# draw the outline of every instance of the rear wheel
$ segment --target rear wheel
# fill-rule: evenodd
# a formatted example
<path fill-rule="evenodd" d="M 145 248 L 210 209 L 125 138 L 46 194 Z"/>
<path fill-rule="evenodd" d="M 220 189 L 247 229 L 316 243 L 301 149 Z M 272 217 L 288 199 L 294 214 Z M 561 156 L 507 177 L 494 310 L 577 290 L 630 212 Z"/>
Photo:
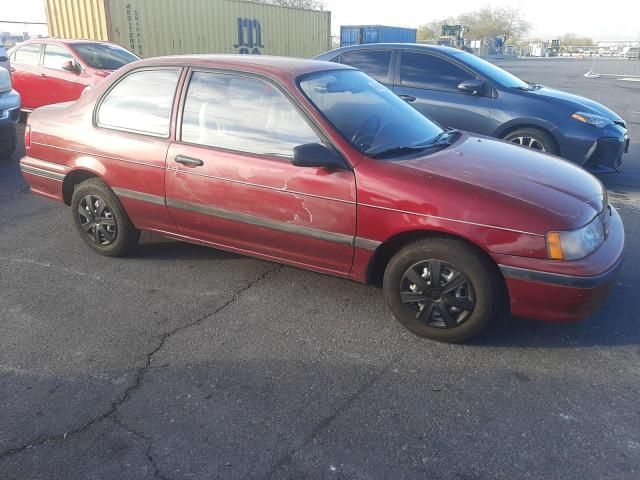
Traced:
<path fill-rule="evenodd" d="M 480 332 L 499 312 L 502 298 L 501 282 L 494 266 L 466 243 L 453 239 L 425 239 L 406 246 L 393 257 L 386 268 L 383 283 L 385 300 L 398 321 L 409 330 L 421 336 L 444 342 L 461 342 Z"/>
<path fill-rule="evenodd" d="M 98 178 L 91 178 L 81 183 L 75 187 L 71 203 L 71 207 L 74 223 L 83 240 L 97 253 L 107 256 L 123 256 L 137 245 L 140 233 L 131 222 L 120 202 L 108 185 Z"/>
<path fill-rule="evenodd" d="M 522 128 L 509 133 L 503 139 L 506 141 L 517 144 L 521 146 L 548 153 L 557 155 L 559 153 L 554 141 L 549 134 L 541 130 L 533 128 Z"/>

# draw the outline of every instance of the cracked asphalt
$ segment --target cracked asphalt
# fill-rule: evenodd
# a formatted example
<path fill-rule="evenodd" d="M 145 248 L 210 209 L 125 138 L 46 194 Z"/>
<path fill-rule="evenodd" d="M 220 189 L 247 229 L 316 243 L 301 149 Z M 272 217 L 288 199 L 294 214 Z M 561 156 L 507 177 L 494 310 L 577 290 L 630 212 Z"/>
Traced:
<path fill-rule="evenodd" d="M 611 297 L 597 314 L 576 325 L 554 325 L 512 318 L 465 345 L 440 344 L 414 337 L 392 319 L 377 288 L 215 250 L 145 235 L 139 248 L 128 258 L 110 260 L 91 253 L 76 234 L 66 207 L 30 194 L 17 169 L 18 156 L 0 163 L 0 479 L 376 479 L 399 478 L 462 479 L 636 479 L 640 477 L 640 299 L 636 293 L 640 278 L 640 147 L 634 143 L 620 174 L 602 177 L 625 222 L 628 249 L 623 269 Z M 576 92 L 609 105 L 629 121 L 631 137 L 640 140 L 640 84 L 610 79 L 584 79 L 585 64 L 573 58 L 503 62 L 503 66 L 526 79 Z"/>

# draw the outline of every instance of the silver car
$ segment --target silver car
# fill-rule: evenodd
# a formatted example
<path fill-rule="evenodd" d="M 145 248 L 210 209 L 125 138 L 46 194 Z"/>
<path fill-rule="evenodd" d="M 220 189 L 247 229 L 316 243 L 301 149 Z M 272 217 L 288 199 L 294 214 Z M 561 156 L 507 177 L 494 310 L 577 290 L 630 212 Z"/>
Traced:
<path fill-rule="evenodd" d="M 16 125 L 20 116 L 20 109 L 21 101 L 20 96 L 12 87 L 10 68 L 6 49 L 0 45 L 0 161 L 9 158 L 14 151 L 16 146 Z"/>
<path fill-rule="evenodd" d="M 9 71 L 10 71 L 10 67 L 8 53 L 6 49 L 3 45 L 0 45 L 0 67 L 3 67 Z"/>

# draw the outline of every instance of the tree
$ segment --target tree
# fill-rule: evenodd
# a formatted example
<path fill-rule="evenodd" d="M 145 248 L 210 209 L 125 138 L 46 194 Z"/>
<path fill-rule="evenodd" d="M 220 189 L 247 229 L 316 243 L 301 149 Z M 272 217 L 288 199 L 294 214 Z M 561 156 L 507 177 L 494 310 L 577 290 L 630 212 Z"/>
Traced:
<path fill-rule="evenodd" d="M 253 0 L 259 3 L 271 4 L 280 6 L 300 8 L 318 10 L 324 10 L 324 4 L 323 0 Z"/>
<path fill-rule="evenodd" d="M 594 42 L 592 38 L 588 37 L 582 37 L 572 33 L 569 33 L 562 36 L 561 41 L 561 45 L 564 47 L 572 47 L 589 46 L 593 46 Z"/>
<path fill-rule="evenodd" d="M 433 41 L 437 40 L 440 36 L 442 31 L 442 26 L 445 24 L 457 24 L 457 19 L 450 17 L 445 19 L 440 20 L 421 25 L 418 27 L 417 36 L 417 40 L 422 42 Z"/>
<path fill-rule="evenodd" d="M 511 7 L 501 8 L 493 8 L 490 6 L 486 6 L 478 10 L 465 14 L 460 15 L 457 22 L 469 28 L 469 38 L 479 40 L 490 40 L 502 36 L 506 42 L 511 39 L 516 40 L 525 34 L 530 30 L 531 26 L 523 17 L 521 12 L 516 8 Z"/>

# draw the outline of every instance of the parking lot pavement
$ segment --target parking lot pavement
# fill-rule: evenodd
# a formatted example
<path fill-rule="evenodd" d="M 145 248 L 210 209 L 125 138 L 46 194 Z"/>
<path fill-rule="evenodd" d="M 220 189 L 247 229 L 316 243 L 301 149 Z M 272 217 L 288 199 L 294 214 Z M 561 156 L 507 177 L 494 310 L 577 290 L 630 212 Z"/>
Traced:
<path fill-rule="evenodd" d="M 640 330 L 638 326 L 640 271 L 640 189 L 633 176 L 640 171 L 640 151 L 634 145 L 621 174 L 606 180 L 625 223 L 628 248 L 621 275 L 603 310 L 582 323 L 560 326 L 512 318 L 467 345 L 443 345 L 414 337 L 392 319 L 377 288 L 210 249 L 145 236 L 143 244 L 127 259 L 107 259 L 91 253 L 74 231 L 67 208 L 28 193 L 14 161 L 0 164 L 0 479 L 185 479 L 189 478 L 278 479 L 324 478 L 365 479 L 398 478 L 479 479 L 524 478 L 637 479 L 640 475 Z M 531 66 L 519 61 L 516 68 L 550 78 L 535 79 L 607 102 L 629 120 L 633 99 L 616 81 L 580 79 L 575 63 L 558 64 L 554 73 L 545 73 L 548 60 Z M 631 124 L 632 138 L 640 138 L 639 126 Z"/>

